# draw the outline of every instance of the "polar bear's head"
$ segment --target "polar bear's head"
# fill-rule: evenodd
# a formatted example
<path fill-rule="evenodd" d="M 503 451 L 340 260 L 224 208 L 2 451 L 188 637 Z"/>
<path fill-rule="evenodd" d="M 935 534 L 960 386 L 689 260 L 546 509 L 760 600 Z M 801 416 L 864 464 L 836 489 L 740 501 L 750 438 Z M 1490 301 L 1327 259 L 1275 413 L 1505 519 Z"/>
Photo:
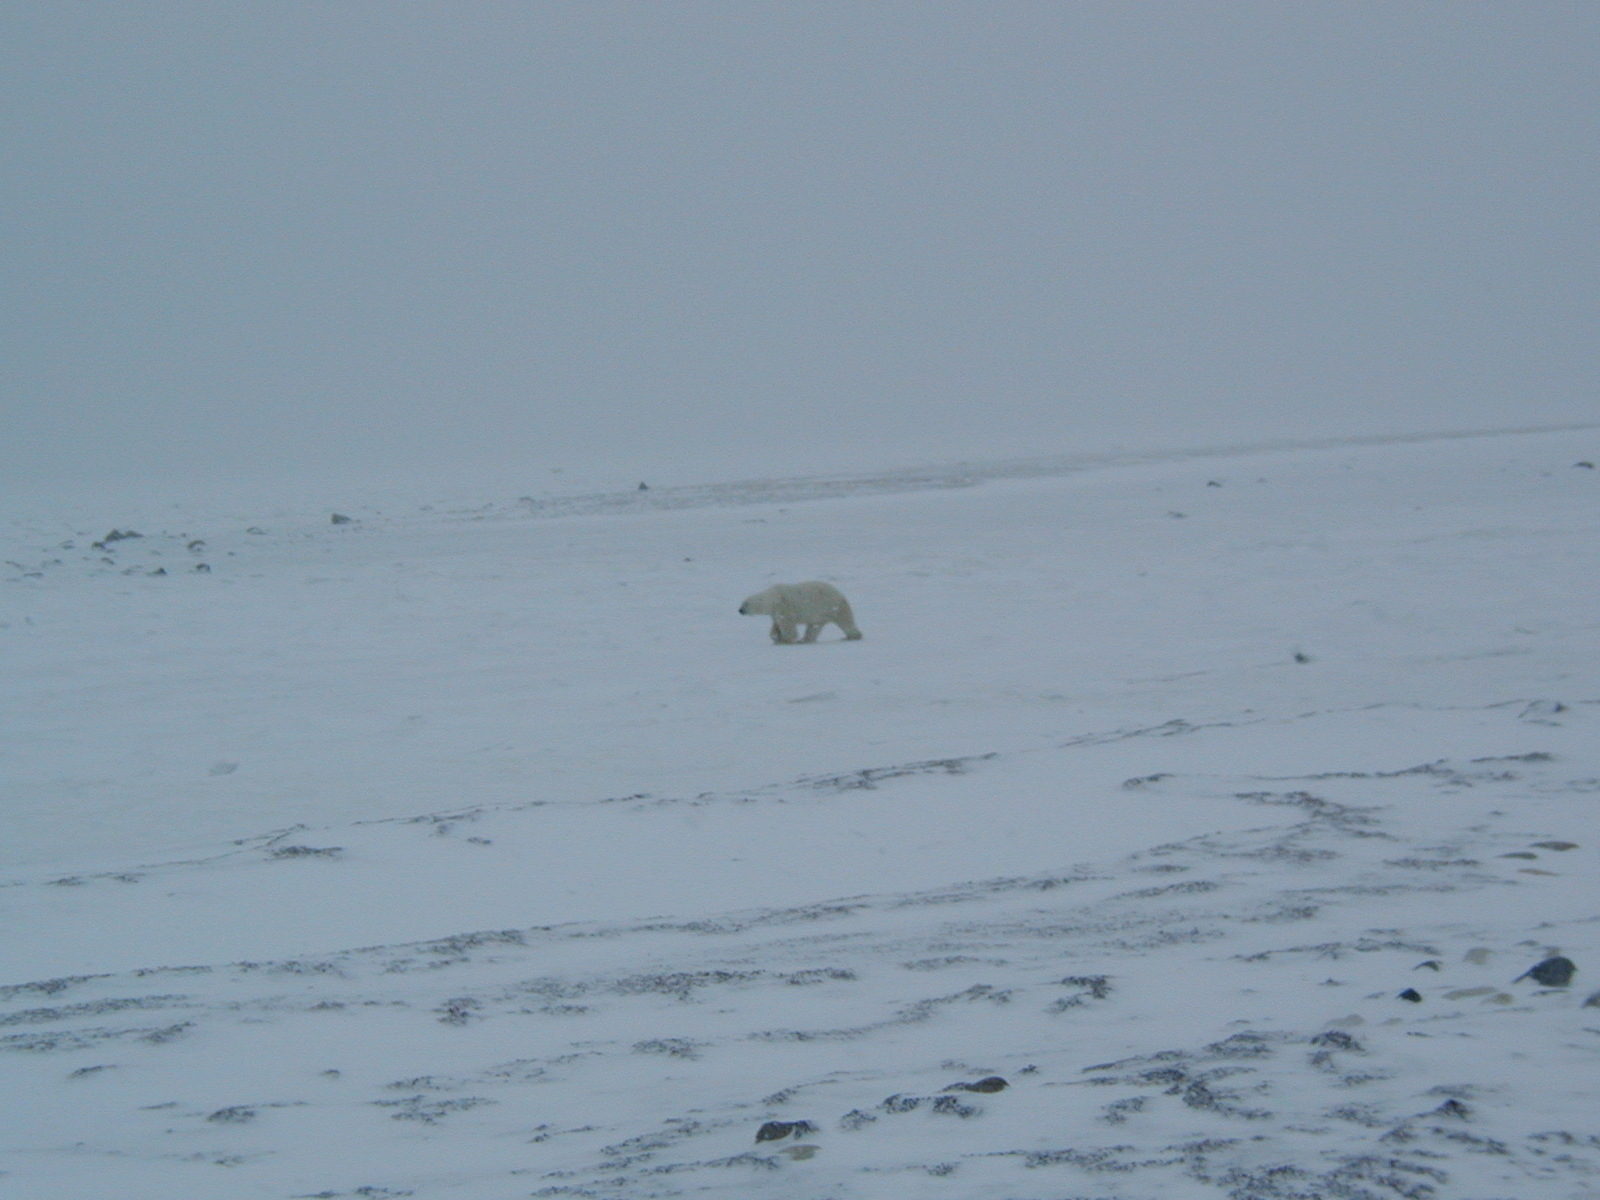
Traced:
<path fill-rule="evenodd" d="M 777 598 L 778 588 L 770 588 L 764 591 L 751 596 L 742 603 L 739 609 L 740 615 L 772 615 L 774 604 Z"/>

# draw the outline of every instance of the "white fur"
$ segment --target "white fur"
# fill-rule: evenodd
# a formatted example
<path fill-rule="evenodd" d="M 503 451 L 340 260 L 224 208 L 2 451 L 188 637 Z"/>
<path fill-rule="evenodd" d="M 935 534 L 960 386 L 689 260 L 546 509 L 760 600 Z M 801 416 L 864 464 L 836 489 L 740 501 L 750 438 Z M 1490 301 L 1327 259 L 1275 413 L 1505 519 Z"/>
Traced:
<path fill-rule="evenodd" d="M 815 642 L 823 627 L 830 622 L 839 626 L 847 640 L 858 640 L 863 636 L 855 624 L 851 608 L 845 597 L 832 585 L 820 580 L 793 584 L 777 584 L 746 599 L 738 611 L 743 615 L 766 615 L 772 618 L 771 639 L 778 644 L 790 644 L 798 641 Z M 798 627 L 801 623 L 806 626 L 804 637 L 797 638 Z"/>

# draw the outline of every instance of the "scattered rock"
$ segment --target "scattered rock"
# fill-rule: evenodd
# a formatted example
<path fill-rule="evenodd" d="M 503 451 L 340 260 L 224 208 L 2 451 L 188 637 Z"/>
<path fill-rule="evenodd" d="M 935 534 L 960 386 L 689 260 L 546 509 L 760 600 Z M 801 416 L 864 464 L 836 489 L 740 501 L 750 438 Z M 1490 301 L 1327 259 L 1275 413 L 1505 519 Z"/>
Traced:
<path fill-rule="evenodd" d="M 1519 719 L 1530 723 L 1555 724 L 1552 718 L 1567 711 L 1567 707 L 1563 702 L 1552 700 L 1537 700 L 1528 704 L 1519 715 Z"/>
<path fill-rule="evenodd" d="M 637 491 L 645 491 L 649 490 L 647 483 L 641 481 L 638 485 Z"/>
<path fill-rule="evenodd" d="M 1121 786 L 1126 789 L 1135 789 L 1173 777 L 1169 773 L 1158 773 L 1147 776 L 1131 778 L 1124 781 Z"/>
<path fill-rule="evenodd" d="M 230 1106 L 212 1112 L 206 1119 L 210 1122 L 242 1124 L 253 1120 L 257 1115 L 255 1110 L 246 1106 Z"/>
<path fill-rule="evenodd" d="M 343 847 L 313 847 L 301 845 L 291 845 L 272 849 L 270 853 L 273 859 L 285 859 L 315 857 L 335 857 L 342 853 Z"/>
<path fill-rule="evenodd" d="M 472 997 L 457 997 L 447 1001 L 436 1011 L 439 1021 L 448 1025 L 463 1026 L 469 1023 L 479 1012 L 481 1005 L 479 1001 Z"/>
<path fill-rule="evenodd" d="M 1300 664 L 1306 664 L 1312 661 L 1311 657 L 1300 650 L 1296 649 L 1293 654 L 1293 661 Z"/>
<path fill-rule="evenodd" d="M 996 1093 L 1006 1089 L 1010 1085 L 1004 1078 L 997 1076 L 989 1076 L 974 1082 L 958 1082 L 944 1089 L 946 1091 L 963 1091 L 987 1094 Z"/>
<path fill-rule="evenodd" d="M 1595 464 L 1590 461 L 1580 461 L 1574 464 L 1575 468 L 1589 469 L 1591 470 L 1595 469 Z"/>
<path fill-rule="evenodd" d="M 802 1120 L 792 1122 L 768 1121 L 758 1129 L 755 1139 L 757 1143 L 780 1140 L 791 1137 L 798 1138 L 816 1132 L 816 1126 L 811 1122 Z"/>
<path fill-rule="evenodd" d="M 1413 988 L 1407 988 L 1398 994 L 1398 998 L 1414 1003 L 1420 1003 L 1423 999 L 1422 995 Z"/>
<path fill-rule="evenodd" d="M 1103 1000 L 1110 994 L 1111 990 L 1108 977 L 1103 975 L 1093 976 L 1068 976 L 1057 982 L 1059 986 L 1084 989 L 1094 1000 Z"/>
<path fill-rule="evenodd" d="M 1600 991 L 1596 991 L 1586 998 L 1581 1007 L 1593 1007 L 1600 1008 Z"/>
<path fill-rule="evenodd" d="M 1138 1113 L 1144 1109 L 1147 1097 L 1142 1096 L 1135 1096 L 1122 1099 L 1109 1104 L 1098 1119 L 1113 1124 L 1123 1124 L 1129 1119 L 1129 1114 Z"/>
<path fill-rule="evenodd" d="M 1536 848 L 1560 852 L 1578 848 L 1578 844 L 1566 841 L 1551 840 L 1531 844 Z"/>
<path fill-rule="evenodd" d="M 1429 969 L 1437 972 L 1441 970 L 1441 964 L 1436 960 L 1426 960 L 1414 966 L 1413 970 L 1424 969 Z"/>
<path fill-rule="evenodd" d="M 1560 956 L 1555 956 L 1542 961 L 1512 981 L 1517 982 L 1530 977 L 1540 984 L 1547 987 L 1565 987 L 1569 985 L 1576 971 L 1576 966 L 1570 959 Z"/>
<path fill-rule="evenodd" d="M 699 1044 L 686 1039 L 676 1038 L 666 1038 L 641 1041 L 633 1044 L 633 1052 L 643 1054 L 658 1054 L 692 1060 L 699 1058 L 698 1048 Z"/>

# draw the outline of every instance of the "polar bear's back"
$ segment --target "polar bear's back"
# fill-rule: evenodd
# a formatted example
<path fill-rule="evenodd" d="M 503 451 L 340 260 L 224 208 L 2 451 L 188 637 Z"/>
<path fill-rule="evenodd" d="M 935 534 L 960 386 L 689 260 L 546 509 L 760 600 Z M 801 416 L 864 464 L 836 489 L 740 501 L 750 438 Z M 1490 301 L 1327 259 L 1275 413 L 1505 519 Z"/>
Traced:
<path fill-rule="evenodd" d="M 801 619 L 831 617 L 848 610 L 848 602 L 842 593 L 830 583 L 814 580 L 788 585 L 777 585 L 775 590 L 780 589 L 783 602 L 790 606 L 795 616 Z"/>
<path fill-rule="evenodd" d="M 814 580 L 799 583 L 774 585 L 746 600 L 741 609 L 745 613 L 787 617 L 800 622 L 815 622 L 831 620 L 849 609 L 848 602 L 839 590 L 827 582 Z"/>

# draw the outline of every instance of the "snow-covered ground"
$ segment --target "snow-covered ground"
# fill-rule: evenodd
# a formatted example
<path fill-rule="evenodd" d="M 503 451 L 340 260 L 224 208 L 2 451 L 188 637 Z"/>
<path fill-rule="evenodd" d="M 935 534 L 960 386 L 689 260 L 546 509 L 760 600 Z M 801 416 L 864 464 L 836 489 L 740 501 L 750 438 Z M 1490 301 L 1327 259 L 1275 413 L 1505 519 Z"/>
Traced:
<path fill-rule="evenodd" d="M 942 468 L 847 478 L 391 503 L 251 512 L 200 506 L 9 521 L 0 590 L 5 822 L 0 852 L 0 1195 L 58 1200 L 768 1196 L 800 1200 L 1385 1197 L 1493 1200 L 1600 1196 L 1600 891 L 1600 542 L 1600 432 L 1570 430 Z M 737 604 L 774 581 L 828 578 L 851 598 L 866 639 L 780 647 Z M 1577 964 L 1566 987 L 1518 976 L 1555 955 Z"/>

